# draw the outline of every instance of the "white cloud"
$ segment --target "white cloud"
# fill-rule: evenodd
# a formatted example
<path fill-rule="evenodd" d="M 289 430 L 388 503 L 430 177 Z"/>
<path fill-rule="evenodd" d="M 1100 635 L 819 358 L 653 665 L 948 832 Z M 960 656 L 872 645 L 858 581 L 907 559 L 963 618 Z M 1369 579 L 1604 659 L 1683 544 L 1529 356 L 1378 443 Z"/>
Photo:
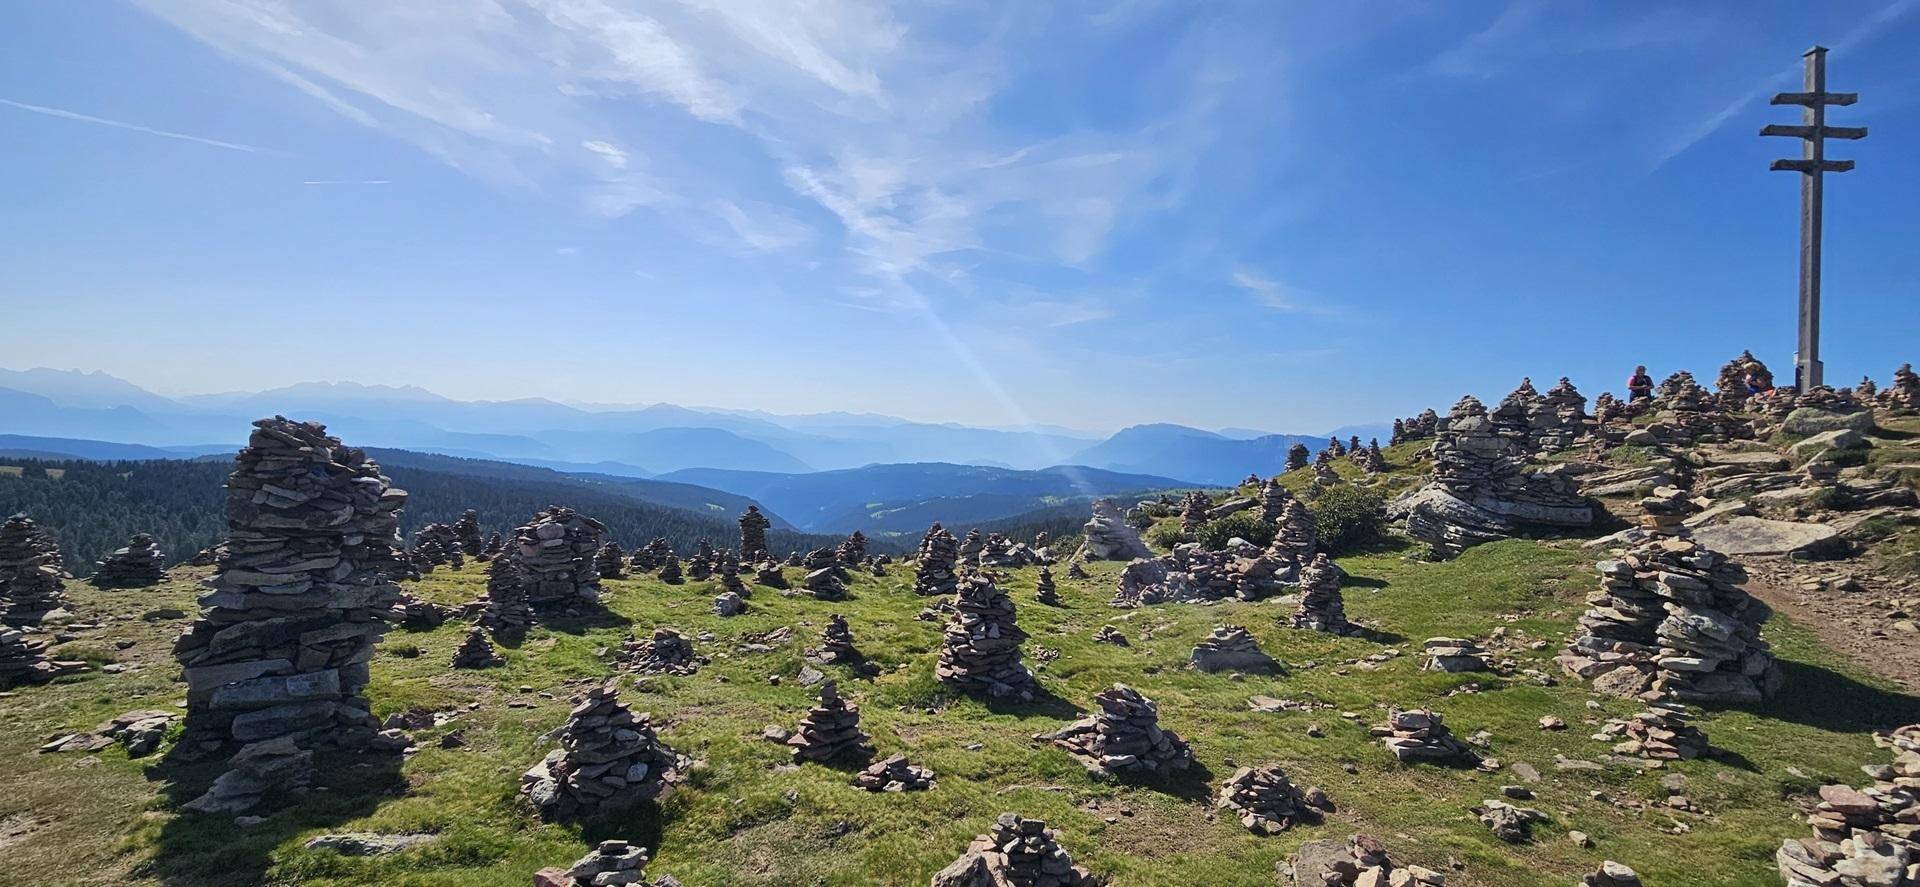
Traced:
<path fill-rule="evenodd" d="M 1250 292 L 1260 304 L 1276 310 L 1292 312 L 1306 310 L 1298 298 L 1299 292 L 1279 282 L 1246 269 L 1237 269 L 1229 276 L 1235 285 Z"/>
<path fill-rule="evenodd" d="M 615 169 L 624 169 L 628 164 L 628 153 L 609 142 L 601 140 L 588 140 L 581 143 L 582 148 L 601 156 L 609 166 Z"/>
<path fill-rule="evenodd" d="M 214 139 L 83 114 L 76 112 L 0 98 L 0 104 L 43 115 L 116 128 L 171 139 L 185 141 L 230 150 L 251 153 L 284 153 L 251 145 Z"/>

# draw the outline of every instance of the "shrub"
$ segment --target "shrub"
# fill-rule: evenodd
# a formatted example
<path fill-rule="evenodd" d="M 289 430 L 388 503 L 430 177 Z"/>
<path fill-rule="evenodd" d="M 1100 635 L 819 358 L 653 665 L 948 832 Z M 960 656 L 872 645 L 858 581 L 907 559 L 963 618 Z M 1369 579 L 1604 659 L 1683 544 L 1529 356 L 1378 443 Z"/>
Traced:
<path fill-rule="evenodd" d="M 1169 550 L 1173 547 L 1193 540 L 1185 534 L 1178 519 L 1159 522 L 1145 533 L 1146 541 L 1157 548 Z"/>
<path fill-rule="evenodd" d="M 1209 522 L 1202 526 L 1197 534 L 1197 540 L 1209 550 L 1223 550 L 1230 540 L 1236 537 L 1242 538 L 1256 546 L 1264 548 L 1271 542 L 1277 530 L 1276 526 L 1260 519 L 1258 515 L 1249 511 L 1242 511 Z"/>
<path fill-rule="evenodd" d="M 1380 538 L 1385 522 L 1385 499 L 1379 492 L 1343 484 L 1327 488 L 1310 503 L 1321 546 L 1337 552 L 1361 546 Z"/>

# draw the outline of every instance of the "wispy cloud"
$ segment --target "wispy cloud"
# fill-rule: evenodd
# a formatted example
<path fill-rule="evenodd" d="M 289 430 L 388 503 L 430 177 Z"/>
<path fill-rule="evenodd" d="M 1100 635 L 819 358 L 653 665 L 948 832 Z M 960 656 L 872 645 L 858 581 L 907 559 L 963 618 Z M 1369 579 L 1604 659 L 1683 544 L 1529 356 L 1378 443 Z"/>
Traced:
<path fill-rule="evenodd" d="M 1257 302 L 1266 307 L 1283 312 L 1298 312 L 1311 310 L 1300 301 L 1301 291 L 1249 270 L 1243 268 L 1234 270 L 1230 276 L 1232 283 L 1252 294 Z"/>
<path fill-rule="evenodd" d="M 47 116 L 116 128 L 171 139 L 190 142 L 223 149 L 251 153 L 285 154 L 274 149 L 204 137 L 94 116 L 71 111 L 0 98 L 0 104 Z"/>
<path fill-rule="evenodd" d="M 302 184 L 308 186 L 353 185 L 383 185 L 392 184 L 392 180 L 378 179 L 365 179 L 363 180 L 304 180 Z"/>
<path fill-rule="evenodd" d="M 603 158 L 608 165 L 615 169 L 624 169 L 628 164 L 628 155 L 626 151 L 604 140 L 589 140 L 581 142 L 581 147 Z"/>

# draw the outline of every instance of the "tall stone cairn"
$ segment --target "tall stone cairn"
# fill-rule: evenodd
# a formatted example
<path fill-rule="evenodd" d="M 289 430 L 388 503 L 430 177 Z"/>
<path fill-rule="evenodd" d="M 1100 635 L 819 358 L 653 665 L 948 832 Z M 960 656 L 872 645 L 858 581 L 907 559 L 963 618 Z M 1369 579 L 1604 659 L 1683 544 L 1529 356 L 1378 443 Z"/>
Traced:
<path fill-rule="evenodd" d="M 450 524 L 428 523 L 415 532 L 414 550 L 416 559 L 424 570 L 432 566 L 448 565 L 454 557 L 463 555 L 454 529 Z"/>
<path fill-rule="evenodd" d="M 1362 470 L 1370 474 L 1379 474 L 1387 471 L 1389 466 L 1377 438 L 1372 438 L 1361 453 L 1358 462 Z"/>
<path fill-rule="evenodd" d="M 991 697 L 1031 700 L 1036 688 L 1032 672 L 1021 662 L 1021 645 L 1028 636 L 1016 624 L 1015 607 L 1010 597 L 985 576 L 971 575 L 964 577 L 952 602 L 953 612 L 946 624 L 935 675 L 941 682 L 965 692 L 984 694 Z"/>
<path fill-rule="evenodd" d="M 1531 448 L 1536 451 L 1551 453 L 1563 451 L 1578 442 L 1586 433 L 1586 399 L 1565 376 L 1532 403 L 1527 416 Z"/>
<path fill-rule="evenodd" d="M 6 619 L 13 625 L 37 625 L 47 616 L 64 608 L 64 573 L 58 546 L 23 513 L 8 518 L 0 528 L 0 598 L 11 603 Z"/>
<path fill-rule="evenodd" d="M 485 548 L 478 519 L 478 512 L 474 509 L 466 509 L 451 526 L 453 536 L 456 543 L 464 554 L 470 557 L 477 557 L 483 554 Z"/>
<path fill-rule="evenodd" d="M 969 530 L 960 543 L 959 552 L 960 561 L 970 566 L 976 566 L 980 555 L 985 546 L 985 538 L 977 527 Z"/>
<path fill-rule="evenodd" d="M 856 529 L 836 547 L 835 552 L 838 559 L 842 564 L 850 567 L 860 565 L 867 557 L 868 540 L 861 531 Z"/>
<path fill-rule="evenodd" d="M 1094 561 L 1113 560 L 1126 562 L 1141 558 L 1152 558 L 1153 553 L 1111 499 L 1101 498 L 1092 502 L 1092 515 L 1083 528 L 1084 539 L 1081 548 L 1075 557 L 1075 561 Z"/>
<path fill-rule="evenodd" d="M 977 836 L 957 860 L 933 876 L 930 887 L 1094 887 L 1101 882 L 1087 870 L 1074 864 L 1073 859 L 1058 843 L 1057 836 L 1042 820 L 1024 818 L 1012 813 L 1003 813 L 996 820 L 989 833 Z"/>
<path fill-rule="evenodd" d="M 1318 549 L 1317 528 L 1312 513 L 1304 503 L 1297 499 L 1289 498 L 1283 507 L 1274 538 L 1268 551 L 1275 557 L 1297 566 L 1304 566 L 1310 562 Z"/>
<path fill-rule="evenodd" d="M 505 548 L 505 542 L 503 536 L 498 532 L 494 532 L 488 538 L 479 555 L 480 559 L 490 561 L 498 557 Z"/>
<path fill-rule="evenodd" d="M 559 747 L 522 776 L 522 791 L 546 820 L 553 821 L 629 809 L 660 794 L 678 780 L 688 761 L 658 739 L 648 714 L 635 715 L 618 699 L 615 685 L 611 682 L 594 687 L 582 695 L 559 732 Z"/>
<path fill-rule="evenodd" d="M 1908 413 L 1920 411 L 1920 374 L 1915 373 L 1910 363 L 1904 363 L 1895 370 L 1889 387 L 1879 393 L 1881 405 L 1890 410 Z"/>
<path fill-rule="evenodd" d="M 227 481 L 227 552 L 201 600 L 201 614 L 173 645 L 187 685 L 187 739 L 206 749 L 242 744 L 237 760 L 253 745 L 288 739 L 301 751 L 326 746 L 365 748 L 380 728 L 361 692 L 369 681 L 369 662 L 386 624 L 375 616 L 398 601 L 399 589 L 367 562 L 371 543 L 397 544 L 399 517 L 407 492 L 393 487 L 374 461 L 326 433 L 324 425 L 276 417 L 256 421 L 247 447 L 239 452 Z M 217 783 L 201 809 L 220 809 L 222 787 Z"/>
<path fill-rule="evenodd" d="M 1044 605 L 1058 606 L 1061 602 L 1050 568 L 1042 566 L 1037 573 L 1035 601 Z"/>
<path fill-rule="evenodd" d="M 721 587 L 725 591 L 737 594 L 744 598 L 751 598 L 751 589 L 741 577 L 741 564 L 737 558 L 730 556 L 725 556 L 719 560 L 717 573 Z"/>
<path fill-rule="evenodd" d="M 31 637 L 19 628 L 7 623 L 4 618 L 11 602 L 0 597 L 0 691 L 21 685 L 43 683 L 63 674 L 85 670 L 84 662 L 55 661 L 47 659 L 46 652 L 50 645 L 49 641 Z"/>
<path fill-rule="evenodd" d="M 1871 405 L 1877 397 L 1878 387 L 1870 376 L 1863 375 L 1862 379 L 1853 389 L 1854 400 L 1864 404 Z"/>
<path fill-rule="evenodd" d="M 822 632 L 819 646 L 807 652 L 807 659 L 824 664 L 850 663 L 858 660 L 860 656 L 856 648 L 854 638 L 846 619 L 838 614 L 832 614 Z"/>
<path fill-rule="evenodd" d="M 1092 772 L 1099 776 L 1157 774 L 1186 769 L 1195 761 L 1191 748 L 1177 735 L 1158 726 L 1158 705 L 1131 687 L 1118 683 L 1094 696 L 1099 712 L 1052 733 L 1041 734 L 1037 737 L 1064 748 Z"/>
<path fill-rule="evenodd" d="M 1749 396 L 1745 379 L 1749 373 L 1754 375 L 1762 390 L 1771 389 L 1773 385 L 1773 375 L 1766 365 L 1751 354 L 1750 350 L 1743 350 L 1740 355 L 1722 366 L 1719 371 L 1715 384 L 1716 393 L 1724 404 L 1736 407 L 1746 401 Z"/>
<path fill-rule="evenodd" d="M 1275 478 L 1260 485 L 1259 493 L 1260 519 L 1266 522 L 1278 524 L 1281 519 L 1286 503 L 1293 500 L 1291 492 Z"/>
<path fill-rule="evenodd" d="M 153 536 L 142 533 L 134 535 L 127 546 L 117 549 L 99 562 L 90 581 L 94 586 L 105 589 L 121 589 L 147 587 L 158 584 L 165 579 L 165 555 L 158 549 Z"/>
<path fill-rule="evenodd" d="M 1389 441 L 1389 445 L 1396 445 L 1407 440 L 1406 420 L 1398 418 L 1393 420 Z"/>
<path fill-rule="evenodd" d="M 596 560 L 605 532 L 604 524 L 561 506 L 553 506 L 536 514 L 530 522 L 516 529 L 513 545 L 529 603 L 537 610 L 566 610 L 597 600 L 599 576 Z"/>
<path fill-rule="evenodd" d="M 486 601 L 479 618 L 479 624 L 487 629 L 496 638 L 521 638 L 535 621 L 535 615 L 528 600 L 522 573 L 517 562 L 517 549 L 509 548 L 489 562 Z"/>
<path fill-rule="evenodd" d="M 1287 449 L 1284 465 L 1284 471 L 1292 471 L 1307 467 L 1311 456 L 1309 449 L 1304 443 L 1294 443 Z"/>
<path fill-rule="evenodd" d="M 1489 415 L 1495 433 L 1511 442 L 1515 451 L 1525 454 L 1532 451 L 1532 439 L 1528 415 L 1535 413 L 1541 396 L 1532 384 L 1530 378 L 1524 378 L 1519 386 L 1505 397 Z"/>
<path fill-rule="evenodd" d="M 1300 572 L 1300 599 L 1297 610 L 1292 616 L 1290 622 L 1292 627 L 1344 635 L 1356 634 L 1358 630 L 1346 617 L 1340 587 L 1340 573 L 1324 552 L 1315 555 Z"/>
<path fill-rule="evenodd" d="M 739 549 L 742 558 L 749 561 L 756 561 L 768 554 L 767 532 L 770 527 L 770 521 L 756 506 L 750 503 L 738 519 L 740 539 Z"/>
<path fill-rule="evenodd" d="M 1212 498 L 1202 491 L 1195 490 L 1188 493 L 1183 499 L 1181 518 L 1183 532 L 1190 535 L 1195 533 L 1208 521 L 1208 513 L 1213 505 Z"/>
<path fill-rule="evenodd" d="M 1772 613 L 1769 607 L 1740 588 L 1748 576 L 1739 564 L 1687 537 L 1653 535 L 1621 557 L 1598 562 L 1603 588 L 1588 597 L 1590 607 L 1578 622 L 1578 636 L 1557 659 L 1568 672 L 1594 681 L 1594 690 L 1611 695 L 1683 701 L 1754 701 L 1770 695 L 1781 685 L 1782 674 L 1759 630 Z"/>
<path fill-rule="evenodd" d="M 626 575 L 625 554 L 617 542 L 609 541 L 598 550 L 595 557 L 595 566 L 598 579 L 605 580 L 624 579 Z"/>
<path fill-rule="evenodd" d="M 673 552 L 669 551 L 664 556 L 660 562 L 658 573 L 659 580 L 668 584 L 684 584 L 685 578 L 679 560 Z"/>
<path fill-rule="evenodd" d="M 869 735 L 859 729 L 859 711 L 838 695 L 836 683 L 830 680 L 820 684 L 818 704 L 809 709 L 785 744 L 790 747 L 795 761 L 822 762 L 870 753 Z"/>
<path fill-rule="evenodd" d="M 929 529 L 920 543 L 914 589 L 915 593 L 924 596 L 936 596 L 954 593 L 958 588 L 959 580 L 956 570 L 959 556 L 958 541 L 952 534 L 936 522 Z"/>
<path fill-rule="evenodd" d="M 1785 840 L 1775 855 L 1778 870 L 1788 887 L 1912 887 L 1920 882 L 1920 841 L 1916 841 L 1916 824 L 1920 824 L 1920 723 L 1875 736 L 1875 743 L 1893 750 L 1895 756 L 1891 766 L 1868 767 L 1874 783 L 1859 789 L 1843 784 L 1823 785 L 1818 792 L 1819 801 L 1805 821 L 1815 830 L 1815 837 Z"/>

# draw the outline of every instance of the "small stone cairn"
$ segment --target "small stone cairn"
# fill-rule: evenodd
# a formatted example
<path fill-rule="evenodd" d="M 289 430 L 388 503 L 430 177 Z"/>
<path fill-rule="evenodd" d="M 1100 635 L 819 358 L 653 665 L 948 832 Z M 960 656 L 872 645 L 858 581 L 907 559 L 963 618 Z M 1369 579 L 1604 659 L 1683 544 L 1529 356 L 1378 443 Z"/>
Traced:
<path fill-rule="evenodd" d="M 1294 443 L 1288 448 L 1285 458 L 1284 471 L 1292 471 L 1304 468 L 1308 466 L 1311 456 L 1309 448 L 1304 443 Z"/>
<path fill-rule="evenodd" d="M 1904 363 L 1894 371 L 1890 386 L 1878 394 L 1882 407 L 1892 411 L 1904 413 L 1920 412 L 1920 374 L 1915 373 L 1910 363 Z"/>
<path fill-rule="evenodd" d="M 284 737 L 293 743 L 292 755 L 324 745 L 356 749 L 369 747 L 380 727 L 361 692 L 368 682 L 373 647 L 387 626 L 376 616 L 397 601 L 399 591 L 372 562 L 375 545 L 398 545 L 399 513 L 407 493 L 391 486 L 374 461 L 325 433 L 325 426 L 277 417 L 256 421 L 248 445 L 237 454 L 227 485 L 228 552 L 201 599 L 201 613 L 173 645 L 187 685 L 186 742 L 208 751 L 239 743 L 236 770 L 249 747 Z M 253 794 L 244 774 L 223 788 L 218 781 L 200 809 L 232 809 Z M 283 756 L 263 752 L 263 762 Z"/>
<path fill-rule="evenodd" d="M 474 509 L 466 509 L 451 526 L 453 541 L 466 556 L 475 557 L 482 555 L 485 549 L 478 520 L 478 512 Z"/>
<path fill-rule="evenodd" d="M 674 585 L 683 584 L 685 579 L 679 559 L 673 552 L 668 551 L 660 562 L 657 576 L 661 582 Z"/>
<path fill-rule="evenodd" d="M 566 610 L 597 601 L 599 576 L 596 560 L 605 532 L 604 525 L 564 507 L 554 506 L 539 513 L 527 524 L 516 529 L 514 543 L 517 562 L 530 604 L 535 610 Z"/>
<path fill-rule="evenodd" d="M 846 619 L 838 614 L 832 614 L 822 632 L 820 645 L 807 653 L 807 659 L 824 664 L 843 664 L 859 661 L 860 655 L 856 648 L 854 638 Z"/>
<path fill-rule="evenodd" d="M 671 548 L 663 537 L 655 537 L 642 547 L 635 549 L 630 559 L 630 566 L 636 571 L 649 572 L 659 569 L 673 553 Z"/>
<path fill-rule="evenodd" d="M 1213 506 L 1213 501 L 1205 492 L 1196 490 L 1188 493 L 1182 503 L 1181 519 L 1183 532 L 1190 535 L 1198 532 L 1208 519 L 1208 513 Z"/>
<path fill-rule="evenodd" d="M 716 555 L 708 540 L 700 539 L 697 544 L 695 553 L 686 560 L 685 565 L 688 577 L 695 581 L 705 581 L 712 577 L 715 567 Z"/>
<path fill-rule="evenodd" d="M 936 666 L 936 677 L 945 684 L 970 693 L 980 693 L 996 698 L 1032 699 L 1036 690 L 1032 672 L 1021 662 L 1021 645 L 1028 636 L 1016 624 L 1014 603 L 989 577 L 974 575 L 964 577 L 952 602 L 953 611 L 945 626 L 942 645 Z"/>
<path fill-rule="evenodd" d="M 1345 843 L 1331 840 L 1307 841 L 1291 859 L 1291 883 L 1296 887 L 1443 887 L 1449 882 L 1442 873 L 1414 865 L 1398 866 L 1390 858 L 1383 845 L 1371 835 L 1354 834 Z"/>
<path fill-rule="evenodd" d="M 1289 498 L 1282 507 L 1274 538 L 1269 548 L 1270 555 L 1296 568 L 1311 563 L 1317 551 L 1317 528 L 1313 516 L 1305 504 L 1294 498 Z"/>
<path fill-rule="evenodd" d="M 1123 684 L 1117 684 L 1095 696 L 1094 700 L 1100 711 L 1054 732 L 1035 736 L 1066 749 L 1092 773 L 1102 777 L 1118 775 L 1163 774 L 1188 768 L 1194 761 L 1192 750 L 1178 735 L 1159 727 L 1157 705 L 1134 689 Z"/>
<path fill-rule="evenodd" d="M 838 694 L 836 682 L 829 680 L 820 684 L 818 704 L 809 709 L 785 744 L 791 748 L 794 760 L 820 763 L 846 757 L 862 756 L 871 752 L 868 735 L 859 729 L 859 715 L 857 707 L 850 705 Z"/>
<path fill-rule="evenodd" d="M 1092 635 L 1092 640 L 1096 643 L 1101 643 L 1123 647 L 1130 645 L 1125 637 L 1118 629 L 1111 625 L 1104 625 Z"/>
<path fill-rule="evenodd" d="M 1259 504 L 1261 521 L 1278 525 L 1282 519 L 1286 503 L 1295 499 L 1287 488 L 1278 482 L 1278 477 L 1259 484 Z"/>
<path fill-rule="evenodd" d="M 1763 391 L 1773 388 L 1773 375 L 1763 362 L 1754 357 L 1749 350 L 1743 350 L 1740 355 L 1721 367 L 1715 382 L 1716 393 L 1723 404 L 1736 408 L 1745 403 L 1749 395 L 1745 379 L 1750 372 L 1758 383 L 1758 387 Z"/>
<path fill-rule="evenodd" d="M 977 836 L 961 856 L 932 877 L 931 887 L 1094 887 L 1101 882 L 1085 869 L 1075 865 L 1070 855 L 1059 845 L 1056 834 L 1041 820 L 1024 818 L 1012 813 L 1003 813 L 996 820 L 989 833 Z"/>
<path fill-rule="evenodd" d="M 498 557 L 505 550 L 506 544 L 502 534 L 498 532 L 490 534 L 481 552 L 480 559 L 490 561 Z"/>
<path fill-rule="evenodd" d="M 1464 743 L 1454 737 L 1438 713 L 1427 709 L 1392 709 L 1386 726 L 1374 728 L 1374 733 L 1400 762 L 1474 766 L 1480 764 L 1480 756 Z"/>
<path fill-rule="evenodd" d="M 158 549 L 152 536 L 142 533 L 134 535 L 127 546 L 116 550 L 99 562 L 90 581 L 97 587 L 119 589 L 148 587 L 159 583 L 165 579 L 164 554 Z"/>
<path fill-rule="evenodd" d="M 617 660 L 623 668 L 636 673 L 652 675 L 691 675 L 709 660 L 697 654 L 691 640 L 673 628 L 661 627 L 655 629 L 649 637 L 637 639 L 630 635 L 622 644 L 617 654 Z"/>
<path fill-rule="evenodd" d="M 970 528 L 960 543 L 959 554 L 961 562 L 968 565 L 977 565 L 979 556 L 985 547 L 985 539 L 979 528 Z"/>
<path fill-rule="evenodd" d="M 1426 640 L 1423 645 L 1424 670 L 1452 673 L 1489 671 L 1493 669 L 1491 654 L 1469 638 L 1435 637 Z"/>
<path fill-rule="evenodd" d="M 750 503 L 738 519 L 740 539 L 740 552 L 743 559 L 754 561 L 766 556 L 768 552 L 767 532 L 771 525 L 770 520 L 756 506 Z"/>
<path fill-rule="evenodd" d="M 508 549 L 488 563 L 488 579 L 484 607 L 479 617 L 479 624 L 487 629 L 496 638 L 518 638 L 524 636 L 535 620 L 535 615 L 528 601 L 525 587 L 514 550 Z"/>
<path fill-rule="evenodd" d="M 505 665 L 506 661 L 491 644 L 483 627 L 476 624 L 471 629 L 461 644 L 456 650 L 449 666 L 458 669 L 483 669 Z"/>
<path fill-rule="evenodd" d="M 1482 824 L 1488 827 L 1494 836 L 1508 843 L 1525 843 L 1531 839 L 1531 828 L 1534 823 L 1547 821 L 1548 817 L 1538 809 L 1520 807 L 1499 799 L 1487 799 L 1473 809 Z"/>
<path fill-rule="evenodd" d="M 848 567 L 856 567 L 862 564 L 867 556 L 868 539 L 859 530 L 855 530 L 845 539 L 835 547 L 836 559 L 842 564 Z"/>
<path fill-rule="evenodd" d="M 610 885 L 651 885 L 655 887 L 680 887 L 680 881 L 665 875 L 648 882 L 644 871 L 651 860 L 646 850 L 622 840 L 607 840 L 599 843 L 595 849 L 566 869 L 550 868 L 541 870 L 534 875 L 534 887 L 606 887 Z"/>
<path fill-rule="evenodd" d="M 1920 883 L 1920 844 L 1915 827 L 1920 824 L 1920 724 L 1875 736 L 1876 744 L 1893 749 L 1895 756 L 1890 766 L 1865 767 L 1875 781 L 1859 790 L 1843 784 L 1823 785 L 1818 791 L 1819 801 L 1806 820 L 1815 830 L 1815 837 L 1785 840 L 1776 853 L 1777 867 L 1788 887 L 1910 887 Z"/>
<path fill-rule="evenodd" d="M 595 559 L 596 572 L 600 580 L 614 580 L 626 578 L 625 552 L 617 542 L 609 541 L 598 550 Z"/>
<path fill-rule="evenodd" d="M 7 618 L 13 625 L 38 625 L 49 616 L 64 610 L 64 573 L 58 546 L 23 513 L 8 518 L 0 528 L 0 596 L 11 603 Z"/>
<path fill-rule="evenodd" d="M 1357 460 L 1362 470 L 1370 474 L 1378 474 L 1385 473 L 1390 467 L 1378 442 L 1377 438 L 1372 438 L 1364 449 L 1361 456 Z"/>
<path fill-rule="evenodd" d="M 1234 817 L 1247 829 L 1257 835 L 1278 835 L 1298 822 L 1316 823 L 1331 805 L 1319 788 L 1310 788 L 1304 793 L 1291 782 L 1283 768 L 1276 763 L 1257 767 L 1241 767 L 1223 782 L 1216 794 L 1215 808 Z"/>
<path fill-rule="evenodd" d="M 840 568 L 836 565 L 829 565 L 809 570 L 803 581 L 804 592 L 815 599 L 825 601 L 843 601 L 846 597 L 846 585 Z"/>
<path fill-rule="evenodd" d="M 1191 652 L 1191 662 L 1194 668 L 1210 673 L 1223 671 L 1247 673 L 1271 673 L 1280 670 L 1279 663 L 1260 649 L 1254 637 L 1244 627 L 1232 625 L 1217 625 Z"/>
<path fill-rule="evenodd" d="M 1292 627 L 1343 635 L 1357 634 L 1360 630 L 1346 619 L 1340 586 L 1340 572 L 1323 551 L 1317 554 L 1300 572 L 1300 598 L 1297 610 L 1289 620 Z"/>
<path fill-rule="evenodd" d="M 1059 606 L 1061 602 L 1051 571 L 1048 567 L 1042 566 L 1037 573 L 1035 601 L 1041 604 L 1051 606 Z"/>
<path fill-rule="evenodd" d="M 1140 558 L 1152 558 L 1153 553 L 1111 499 L 1101 498 L 1092 503 L 1092 515 L 1083 528 L 1084 540 L 1075 560 L 1081 561 L 1101 561 L 1105 560 L 1130 561 Z"/>
<path fill-rule="evenodd" d="M 1689 715 L 1683 706 L 1668 704 L 1654 704 L 1644 711 L 1624 720 L 1613 720 L 1606 723 L 1595 738 L 1605 741 L 1618 741 L 1612 750 L 1617 754 L 1656 760 L 1688 760 L 1704 756 L 1712 749 L 1704 732 L 1690 723 Z"/>
<path fill-rule="evenodd" d="M 751 589 L 742 579 L 740 575 L 741 567 L 739 561 L 731 556 L 721 557 L 718 566 L 718 573 L 720 585 L 725 592 L 734 593 L 743 598 L 751 598 Z"/>
<path fill-rule="evenodd" d="M 785 577 L 781 563 L 770 559 L 760 562 L 755 568 L 754 584 L 780 589 L 788 588 L 789 584 Z"/>
<path fill-rule="evenodd" d="M 1594 681 L 1594 690 L 1612 695 L 1684 701 L 1756 701 L 1772 694 L 1781 685 L 1781 672 L 1759 630 L 1771 614 L 1769 607 L 1740 588 L 1748 576 L 1737 563 L 1685 537 L 1653 536 L 1618 558 L 1598 562 L 1603 588 L 1589 597 L 1590 607 L 1578 622 L 1579 634 L 1557 660 L 1567 672 Z"/>
<path fill-rule="evenodd" d="M 874 792 L 904 792 L 929 790 L 935 786 L 935 774 L 930 769 L 910 764 L 905 755 L 894 755 L 870 765 L 853 778 L 853 784 L 857 787 Z"/>
<path fill-rule="evenodd" d="M 33 637 L 3 620 L 11 603 L 0 597 L 0 691 L 19 685 L 44 683 L 60 675 L 84 671 L 85 662 L 48 660 L 46 653 L 50 642 Z"/>
<path fill-rule="evenodd" d="M 938 523 L 934 523 L 927 532 L 919 545 L 917 571 L 914 586 L 915 593 L 923 596 L 950 595 L 958 589 L 959 581 L 956 571 L 959 555 L 958 540 Z"/>
<path fill-rule="evenodd" d="M 1556 384 L 1529 405 L 1527 421 L 1530 444 L 1534 451 L 1550 453 L 1561 452 L 1575 445 L 1586 433 L 1586 399 L 1567 377 L 1562 377 Z"/>
<path fill-rule="evenodd" d="M 688 762 L 659 740 L 647 714 L 635 715 L 619 700 L 613 683 L 593 687 L 584 694 L 559 731 L 559 747 L 523 775 L 521 789 L 545 819 L 550 821 L 623 810 L 655 798 L 678 780 Z"/>

